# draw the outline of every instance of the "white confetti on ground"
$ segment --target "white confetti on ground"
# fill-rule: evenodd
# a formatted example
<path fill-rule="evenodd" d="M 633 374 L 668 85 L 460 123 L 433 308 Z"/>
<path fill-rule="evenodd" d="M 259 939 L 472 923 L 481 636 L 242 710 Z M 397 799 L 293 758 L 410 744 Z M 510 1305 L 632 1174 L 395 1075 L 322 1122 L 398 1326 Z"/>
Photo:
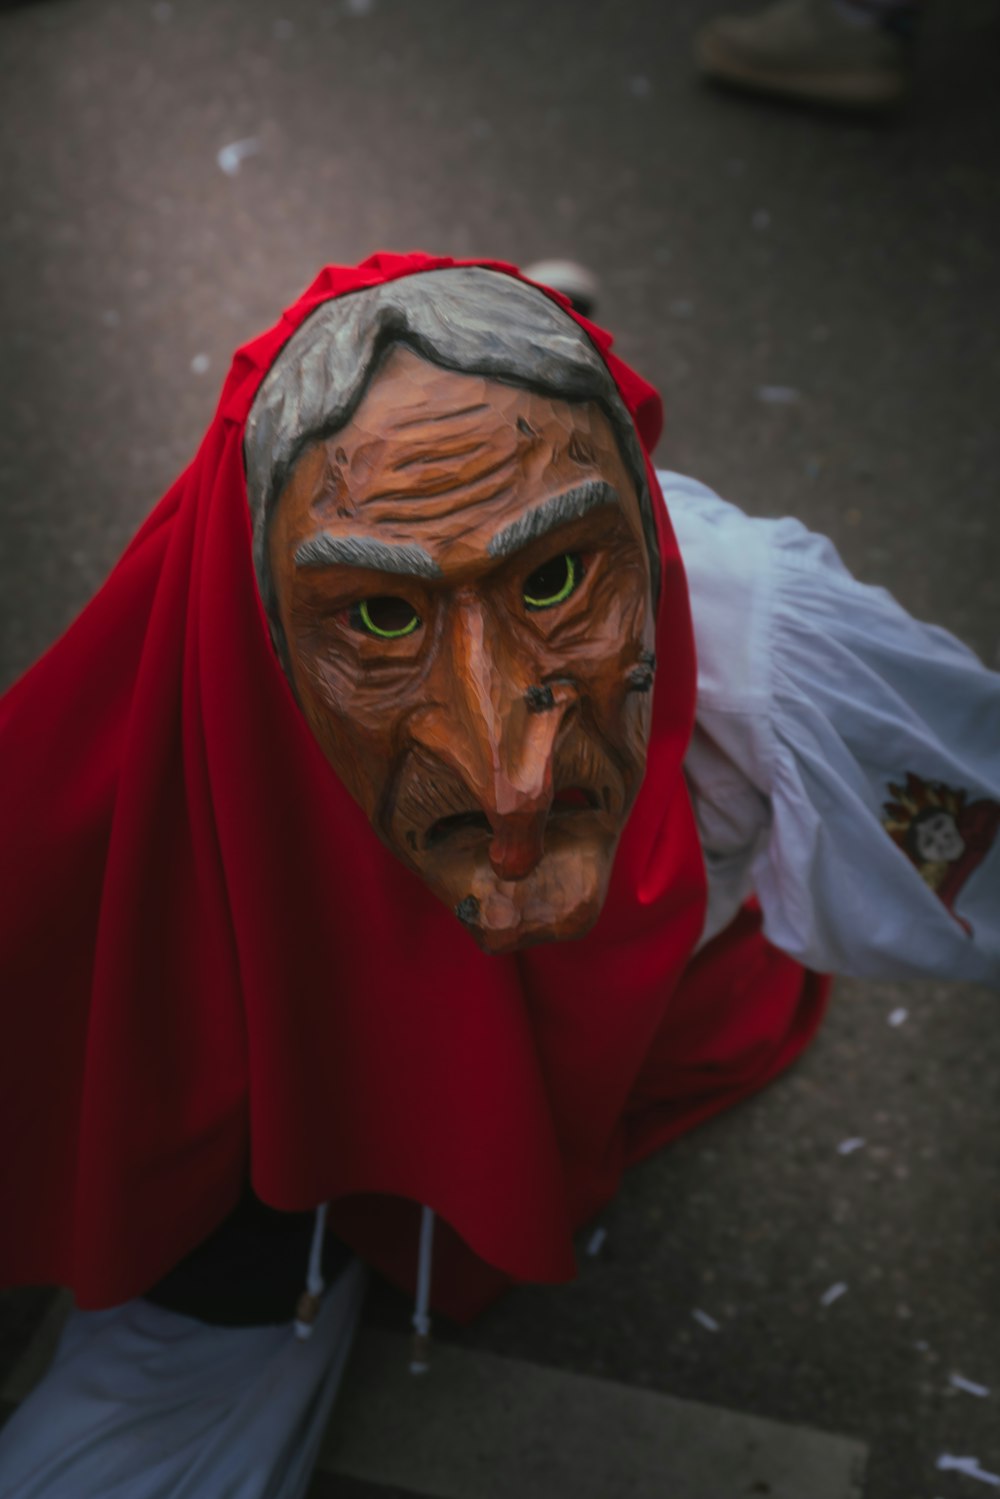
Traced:
<path fill-rule="evenodd" d="M 193 373 L 200 374 L 207 372 L 210 364 L 210 360 L 208 355 L 204 353 L 198 353 L 192 358 L 190 366 Z"/>
<path fill-rule="evenodd" d="M 843 1282 L 837 1282 L 830 1286 L 822 1295 L 819 1302 L 825 1307 L 829 1307 L 847 1292 L 848 1288 L 847 1284 Z"/>
<path fill-rule="evenodd" d="M 241 163 L 245 158 L 254 154 L 260 150 L 260 141 L 256 138 L 245 138 L 231 143 L 223 147 L 217 154 L 217 162 L 221 170 L 228 175 L 235 176 L 239 171 Z"/>
<path fill-rule="evenodd" d="M 693 1308 L 691 1315 L 702 1326 L 708 1330 L 714 1332 L 720 1331 L 720 1324 L 706 1312 L 699 1308 Z"/>
<path fill-rule="evenodd" d="M 786 405 L 797 403 L 800 398 L 800 391 L 792 387 L 777 385 L 763 385 L 758 387 L 756 393 L 759 400 L 765 404 Z"/>
<path fill-rule="evenodd" d="M 866 1145 L 866 1140 L 862 1137 L 850 1137 L 840 1142 L 837 1147 L 838 1153 L 845 1156 L 849 1155 L 862 1148 Z"/>
<path fill-rule="evenodd" d="M 952 1372 L 949 1376 L 949 1382 L 953 1388 L 960 1390 L 980 1398 L 987 1398 L 990 1393 L 989 1387 L 967 1379 L 959 1373 Z"/>
<path fill-rule="evenodd" d="M 888 1023 L 890 1026 L 897 1027 L 905 1023 L 908 1017 L 908 1009 L 904 1007 L 898 1007 L 891 1012 L 888 1017 Z"/>
<path fill-rule="evenodd" d="M 606 1229 L 602 1227 L 598 1227 L 591 1236 L 587 1244 L 586 1249 L 587 1254 L 591 1256 L 596 1256 L 600 1251 L 606 1239 L 607 1235 Z"/>
<path fill-rule="evenodd" d="M 985 1483 L 990 1486 L 1000 1488 L 1000 1475 L 988 1472 L 980 1467 L 978 1460 L 972 1456 L 955 1456 L 948 1454 L 943 1454 L 938 1458 L 936 1466 L 939 1471 L 955 1471 Z"/>

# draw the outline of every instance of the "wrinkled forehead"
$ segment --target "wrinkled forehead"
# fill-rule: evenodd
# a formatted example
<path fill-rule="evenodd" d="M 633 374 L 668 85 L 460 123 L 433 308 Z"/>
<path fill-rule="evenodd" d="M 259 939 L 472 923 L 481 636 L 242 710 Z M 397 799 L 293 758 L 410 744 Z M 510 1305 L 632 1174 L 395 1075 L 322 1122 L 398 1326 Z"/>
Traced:
<path fill-rule="evenodd" d="M 646 480 L 644 458 L 632 420 L 600 354 L 581 327 L 547 296 L 513 277 L 479 267 L 458 267 L 406 277 L 323 303 L 293 335 L 261 384 L 248 419 L 244 443 L 248 493 L 253 522 L 255 567 L 265 609 L 274 607 L 267 558 L 267 535 L 274 504 L 299 457 L 309 445 L 340 430 L 349 422 L 391 349 L 401 345 L 446 370 L 483 376 L 569 402 L 595 402 L 605 413 L 637 493 L 656 590 L 658 543 Z"/>
<path fill-rule="evenodd" d="M 403 347 L 393 348 L 350 421 L 330 438 L 311 442 L 301 455 L 279 497 L 270 533 L 272 566 L 282 547 L 294 547 L 297 563 L 314 568 L 336 556 L 342 561 L 385 558 L 386 543 L 408 554 L 414 545 L 460 564 L 481 556 L 498 563 L 544 536 L 590 517 L 586 531 L 593 536 L 614 518 L 595 512 L 616 509 L 645 554 L 638 498 L 606 416 L 595 403 L 566 403 L 511 385 L 441 369 Z"/>

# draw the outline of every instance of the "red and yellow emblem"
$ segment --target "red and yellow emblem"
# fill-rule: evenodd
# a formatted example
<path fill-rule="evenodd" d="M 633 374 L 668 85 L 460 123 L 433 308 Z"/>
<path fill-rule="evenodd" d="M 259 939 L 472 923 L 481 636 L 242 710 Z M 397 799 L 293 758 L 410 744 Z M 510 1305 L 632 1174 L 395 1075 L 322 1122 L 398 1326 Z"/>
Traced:
<path fill-rule="evenodd" d="M 966 790 L 952 788 L 941 782 L 926 781 L 908 771 L 904 786 L 889 782 L 888 791 L 893 799 L 884 803 L 882 825 L 960 925 L 971 935 L 971 925 L 954 911 L 954 902 L 963 886 L 988 853 L 1000 825 L 1000 803 L 986 798 L 970 802 Z"/>

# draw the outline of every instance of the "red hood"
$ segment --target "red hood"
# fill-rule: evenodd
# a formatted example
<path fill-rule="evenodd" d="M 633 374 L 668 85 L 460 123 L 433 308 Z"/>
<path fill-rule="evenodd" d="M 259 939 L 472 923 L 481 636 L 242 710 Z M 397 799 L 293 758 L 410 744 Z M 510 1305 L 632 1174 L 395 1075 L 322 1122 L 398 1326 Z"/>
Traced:
<path fill-rule="evenodd" d="M 61 1281 L 89 1308 L 139 1294 L 203 1239 L 234 1206 L 247 1173 L 264 1202 L 292 1211 L 330 1199 L 332 1228 L 400 1283 L 413 1283 L 419 1203 L 439 1213 L 433 1301 L 454 1316 L 467 1316 L 509 1278 L 558 1281 L 574 1274 L 571 1231 L 614 1193 L 622 1165 L 627 1101 L 703 923 L 703 866 L 680 766 L 693 721 L 695 667 L 686 589 L 676 544 L 650 467 L 663 571 L 658 627 L 659 674 L 646 779 L 620 844 L 605 912 L 584 940 L 488 958 L 425 887 L 384 849 L 319 752 L 273 655 L 254 580 L 242 452 L 243 426 L 260 382 L 289 336 L 321 301 L 398 277 L 473 262 L 516 277 L 511 265 L 380 254 L 354 268 L 327 268 L 275 327 L 237 352 L 215 417 L 193 462 L 157 506 L 92 604 L 3 701 L 0 782 L 11 794 L 3 834 L 9 885 L 0 916 L 9 1013 L 1 1095 L 8 1142 L 0 1167 L 5 1225 L 0 1264 L 5 1281 Z M 661 406 L 653 389 L 611 354 L 608 335 L 578 318 L 603 354 L 648 452 L 660 432 Z"/>

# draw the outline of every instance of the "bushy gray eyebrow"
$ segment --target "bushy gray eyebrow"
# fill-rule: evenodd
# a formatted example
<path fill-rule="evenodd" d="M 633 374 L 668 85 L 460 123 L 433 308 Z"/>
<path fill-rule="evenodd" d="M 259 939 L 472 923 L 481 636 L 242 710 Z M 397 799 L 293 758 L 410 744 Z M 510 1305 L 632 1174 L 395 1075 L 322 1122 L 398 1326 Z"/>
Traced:
<path fill-rule="evenodd" d="M 294 557 L 296 566 L 306 568 L 319 568 L 335 565 L 343 565 L 423 578 L 437 578 L 442 575 L 440 567 L 423 547 L 415 544 L 389 543 L 372 538 L 358 537 L 335 538 L 323 533 L 304 542 L 297 548 Z"/>
<path fill-rule="evenodd" d="M 499 532 L 490 541 L 487 548 L 489 556 L 503 558 L 511 555 L 529 543 L 599 507 L 620 504 L 620 497 L 612 485 L 602 480 L 591 480 L 541 503 Z"/>

